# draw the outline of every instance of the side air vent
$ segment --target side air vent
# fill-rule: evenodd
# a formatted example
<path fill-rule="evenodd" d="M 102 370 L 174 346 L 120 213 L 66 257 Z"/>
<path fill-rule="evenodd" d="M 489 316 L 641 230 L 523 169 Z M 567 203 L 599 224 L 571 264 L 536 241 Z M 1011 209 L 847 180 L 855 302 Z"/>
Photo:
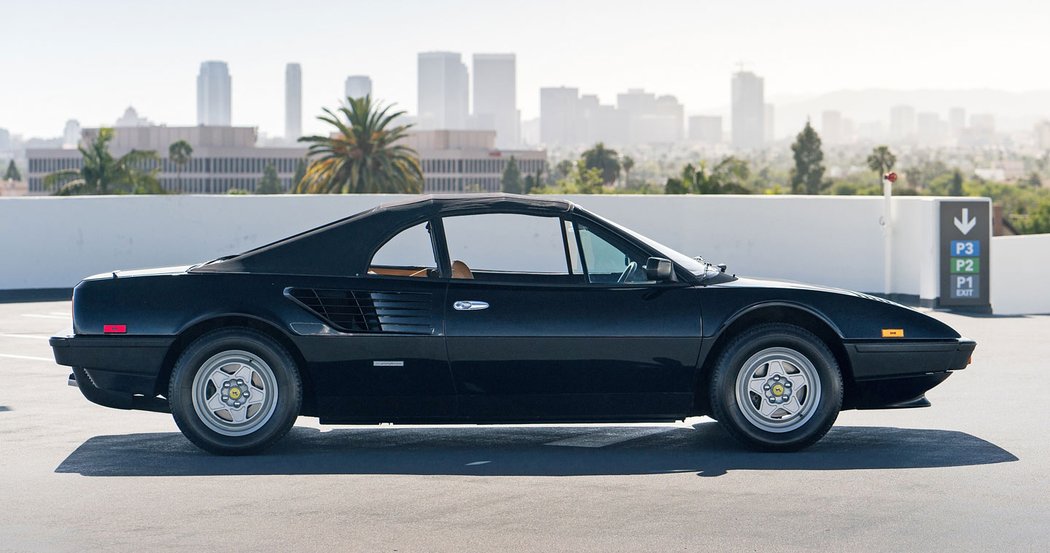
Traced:
<path fill-rule="evenodd" d="M 432 305 L 431 293 L 417 293 L 327 289 L 288 288 L 284 294 L 289 297 L 339 331 L 356 333 L 367 332 L 373 333 L 388 332 L 396 333 L 433 334 Z"/>

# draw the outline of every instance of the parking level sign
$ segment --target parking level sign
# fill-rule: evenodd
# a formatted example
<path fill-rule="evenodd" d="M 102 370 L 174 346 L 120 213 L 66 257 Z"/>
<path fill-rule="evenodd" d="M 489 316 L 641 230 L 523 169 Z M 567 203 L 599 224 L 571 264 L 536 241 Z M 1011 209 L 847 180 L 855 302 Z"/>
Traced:
<path fill-rule="evenodd" d="M 989 288 L 989 254 L 991 227 L 989 202 L 976 200 L 955 201 L 951 200 L 940 202 L 940 236 L 942 246 L 940 256 L 941 291 L 937 306 L 965 308 L 969 310 L 990 311 Z"/>

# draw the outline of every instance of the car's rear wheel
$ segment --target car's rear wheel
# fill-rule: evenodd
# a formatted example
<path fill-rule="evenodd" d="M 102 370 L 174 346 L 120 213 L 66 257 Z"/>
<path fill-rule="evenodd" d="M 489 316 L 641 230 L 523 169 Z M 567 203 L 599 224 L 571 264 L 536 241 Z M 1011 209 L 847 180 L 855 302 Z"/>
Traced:
<path fill-rule="evenodd" d="M 732 338 L 719 357 L 713 372 L 709 391 L 712 414 L 732 436 L 752 448 L 769 451 L 793 451 L 809 446 L 824 436 L 834 423 L 842 404 L 842 378 L 834 356 L 823 341 L 807 330 L 789 324 L 771 323 L 751 328 Z"/>
<path fill-rule="evenodd" d="M 175 422 L 187 438 L 200 448 L 216 454 L 242 454 L 255 452 L 267 447 L 285 435 L 294 423 L 299 413 L 302 400 L 301 380 L 294 360 L 283 347 L 266 335 L 250 329 L 227 329 L 208 333 L 194 341 L 181 355 L 173 370 L 169 388 L 169 402 Z"/>

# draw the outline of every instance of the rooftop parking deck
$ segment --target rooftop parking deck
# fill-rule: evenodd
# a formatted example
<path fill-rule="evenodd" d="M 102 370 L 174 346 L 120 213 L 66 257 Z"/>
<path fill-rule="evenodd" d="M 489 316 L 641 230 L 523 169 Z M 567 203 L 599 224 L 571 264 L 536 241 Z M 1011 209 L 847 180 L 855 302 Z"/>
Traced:
<path fill-rule="evenodd" d="M 677 424 L 513 426 L 508 427 L 442 426 L 319 427 L 313 419 L 302 418 L 289 437 L 261 456 L 237 458 L 210 456 L 190 445 L 166 414 L 118 411 L 91 404 L 65 382 L 69 369 L 54 364 L 46 337 L 69 324 L 69 303 L 0 303 L 0 551 L 129 551 L 215 549 L 225 536 L 234 536 L 242 550 L 460 551 L 478 549 L 560 551 L 776 550 L 785 551 L 1036 550 L 1050 538 L 1050 501 L 1045 484 L 1050 468 L 1050 446 L 1044 436 L 1050 414 L 1041 372 L 1050 356 L 1050 316 L 977 317 L 932 313 L 979 343 L 972 365 L 929 393 L 931 409 L 845 412 L 825 439 L 799 454 L 760 454 L 743 450 L 710 419 L 697 417 Z"/>

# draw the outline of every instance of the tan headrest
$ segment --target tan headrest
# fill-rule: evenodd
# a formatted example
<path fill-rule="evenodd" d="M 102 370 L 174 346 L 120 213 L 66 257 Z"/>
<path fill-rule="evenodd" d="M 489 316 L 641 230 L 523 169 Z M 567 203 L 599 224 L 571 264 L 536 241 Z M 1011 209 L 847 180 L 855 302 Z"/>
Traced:
<path fill-rule="evenodd" d="M 465 263 L 459 260 L 454 260 L 452 263 L 452 278 L 457 279 L 473 279 L 474 277 L 471 270 L 469 268 Z"/>

